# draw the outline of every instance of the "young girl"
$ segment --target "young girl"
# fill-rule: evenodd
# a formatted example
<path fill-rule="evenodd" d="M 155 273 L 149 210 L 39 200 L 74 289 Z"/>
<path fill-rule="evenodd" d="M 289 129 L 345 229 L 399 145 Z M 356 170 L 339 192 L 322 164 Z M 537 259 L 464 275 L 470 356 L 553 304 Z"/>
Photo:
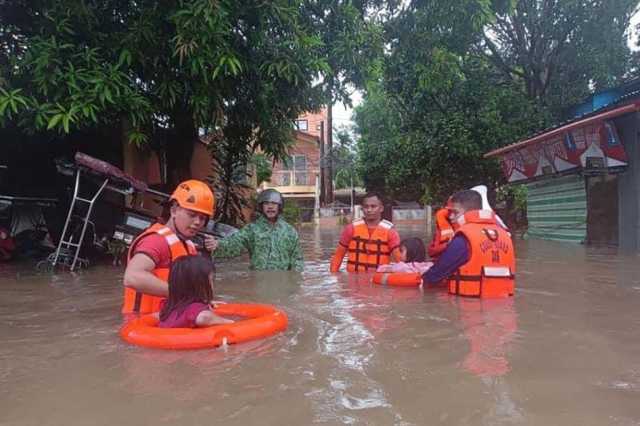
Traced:
<path fill-rule="evenodd" d="M 426 258 L 426 252 L 424 244 L 420 238 L 414 237 L 401 241 L 399 249 L 400 258 L 401 262 L 378 266 L 377 272 L 391 273 L 395 272 L 424 273 L 434 264 L 431 262 L 425 262 Z"/>
<path fill-rule="evenodd" d="M 210 304 L 213 298 L 213 285 L 215 270 L 213 263 L 208 259 L 202 256 L 183 256 L 174 261 L 171 268 L 168 281 L 169 289 L 169 294 L 159 314 L 159 328 L 188 328 L 201 327 L 234 322 L 216 315 L 212 312 Z"/>

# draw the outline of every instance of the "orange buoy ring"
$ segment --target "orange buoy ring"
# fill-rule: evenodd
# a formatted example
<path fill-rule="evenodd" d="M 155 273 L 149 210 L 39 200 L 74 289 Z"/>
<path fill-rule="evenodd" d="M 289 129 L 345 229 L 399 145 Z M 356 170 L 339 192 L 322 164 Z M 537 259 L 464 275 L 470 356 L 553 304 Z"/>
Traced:
<path fill-rule="evenodd" d="M 405 287 L 419 287 L 422 283 L 422 275 L 419 273 L 410 273 L 404 272 L 386 273 L 378 272 L 373 275 L 372 280 L 374 284 L 383 285 Z"/>
<path fill-rule="evenodd" d="M 227 344 L 233 344 L 268 337 L 286 329 L 288 322 L 287 314 L 269 305 L 251 304 L 223 304 L 214 309 L 215 314 L 222 316 L 238 316 L 246 318 L 232 323 L 199 328 L 161 328 L 157 326 L 159 322 L 158 318 L 153 314 L 141 316 L 125 324 L 120 331 L 120 336 L 129 343 L 146 347 L 166 349 L 189 349 L 212 348 Z"/>

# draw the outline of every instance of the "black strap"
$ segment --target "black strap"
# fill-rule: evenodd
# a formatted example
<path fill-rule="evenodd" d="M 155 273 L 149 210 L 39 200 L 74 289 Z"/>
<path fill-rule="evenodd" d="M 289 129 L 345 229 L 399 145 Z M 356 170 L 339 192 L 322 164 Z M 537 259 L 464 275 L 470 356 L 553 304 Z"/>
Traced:
<path fill-rule="evenodd" d="M 376 241 L 376 265 L 379 265 L 380 263 L 381 249 L 381 240 L 379 239 L 377 240 Z"/>
<path fill-rule="evenodd" d="M 143 293 L 136 291 L 135 294 L 135 299 L 134 303 L 133 312 L 140 312 L 141 303 L 142 299 Z"/>
<path fill-rule="evenodd" d="M 355 262 L 352 264 L 355 264 L 355 271 L 358 272 L 359 265 L 360 249 L 360 244 L 361 238 L 357 236 L 355 238 L 356 245 L 355 254 Z"/>

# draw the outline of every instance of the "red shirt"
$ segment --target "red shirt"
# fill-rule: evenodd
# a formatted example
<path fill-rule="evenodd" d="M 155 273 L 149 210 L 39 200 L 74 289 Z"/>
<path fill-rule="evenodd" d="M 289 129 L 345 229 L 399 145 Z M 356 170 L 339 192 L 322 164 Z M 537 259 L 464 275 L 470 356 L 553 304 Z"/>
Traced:
<path fill-rule="evenodd" d="M 139 241 L 135 247 L 133 255 L 140 253 L 143 253 L 153 260 L 157 268 L 170 268 L 171 264 L 171 254 L 169 246 L 164 236 L 154 233 L 146 236 Z"/>
<path fill-rule="evenodd" d="M 165 320 L 159 322 L 158 327 L 163 328 L 196 328 L 196 317 L 203 311 L 209 309 L 209 305 L 201 302 L 195 302 L 188 305 L 185 309 L 180 312 L 173 310 Z"/>
<path fill-rule="evenodd" d="M 348 224 L 343 230 L 340 239 L 340 244 L 344 247 L 348 247 L 350 242 L 353 237 L 354 232 L 354 228 L 353 224 Z M 400 245 L 400 237 L 395 228 L 391 228 L 388 232 L 388 242 L 390 253 Z M 369 236 L 373 233 L 376 227 L 369 227 Z"/>

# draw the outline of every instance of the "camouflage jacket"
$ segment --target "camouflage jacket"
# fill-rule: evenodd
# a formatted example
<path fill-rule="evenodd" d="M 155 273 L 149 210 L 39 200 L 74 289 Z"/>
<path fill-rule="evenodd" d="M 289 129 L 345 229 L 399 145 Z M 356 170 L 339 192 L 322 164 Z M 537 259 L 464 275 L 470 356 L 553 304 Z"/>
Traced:
<path fill-rule="evenodd" d="M 264 216 L 260 215 L 255 221 L 243 227 L 236 233 L 219 241 L 219 246 L 211 255 L 216 258 L 225 258 L 238 256 L 246 251 L 250 253 L 251 268 L 257 270 L 290 270 L 303 271 L 303 258 L 300 246 L 298 232 L 280 217 L 273 226 Z"/>

